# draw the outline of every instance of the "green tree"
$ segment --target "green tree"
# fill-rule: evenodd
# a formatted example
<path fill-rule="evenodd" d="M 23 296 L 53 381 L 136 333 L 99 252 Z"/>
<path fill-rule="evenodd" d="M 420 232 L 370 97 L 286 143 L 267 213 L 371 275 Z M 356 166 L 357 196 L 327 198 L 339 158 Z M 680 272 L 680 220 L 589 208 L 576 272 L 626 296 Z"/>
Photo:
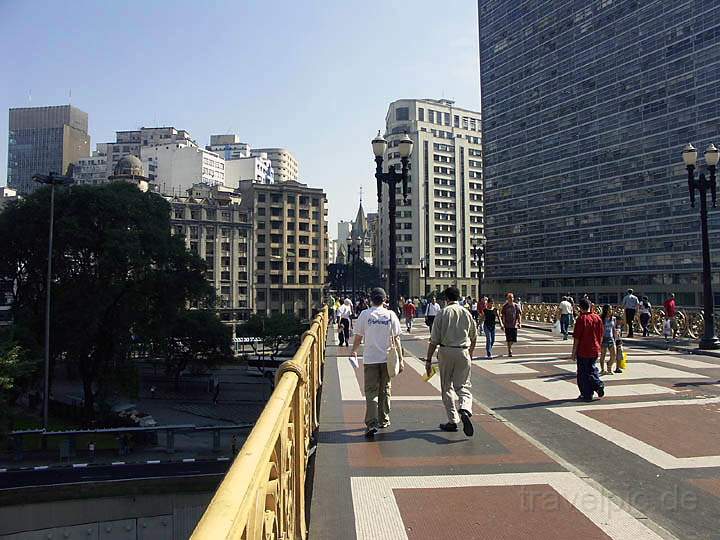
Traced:
<path fill-rule="evenodd" d="M 225 325 L 212 313 L 205 311 L 187 311 L 179 316 L 175 321 L 166 338 L 158 343 L 158 350 L 165 362 L 166 373 L 173 378 L 176 390 L 179 386 L 179 379 L 182 372 L 187 369 L 202 371 L 206 369 L 232 360 L 233 356 L 231 345 L 231 329 Z"/>
<path fill-rule="evenodd" d="M 4 434 L 5 430 L 11 426 L 13 406 L 22 392 L 28 390 L 40 372 L 41 361 L 39 356 L 34 352 L 23 347 L 15 340 L 11 330 L 0 331 L 0 439 Z"/>
<path fill-rule="evenodd" d="M 241 336 L 261 338 L 264 346 L 268 348 L 270 352 L 271 359 L 275 359 L 278 356 L 281 346 L 299 342 L 302 333 L 306 331 L 308 327 L 304 324 L 293 314 L 274 314 L 269 316 L 258 314 L 252 315 L 247 322 L 240 326 L 237 332 Z"/>
<path fill-rule="evenodd" d="M 94 418 L 96 399 L 104 399 L 112 389 L 117 374 L 127 367 L 128 360 L 141 346 L 148 349 L 153 341 L 166 336 L 189 304 L 204 305 L 214 297 L 214 291 L 204 278 L 205 263 L 196 255 L 187 251 L 181 239 L 170 232 L 170 206 L 162 197 L 152 193 L 143 193 L 130 184 L 114 183 L 101 186 L 84 186 L 56 189 L 56 200 L 51 322 L 51 365 L 53 369 L 59 360 L 70 363 L 82 380 L 86 420 Z M 13 314 L 16 326 L 22 328 L 27 338 L 23 346 L 34 350 L 42 345 L 48 234 L 49 188 L 44 188 L 19 201 L 11 203 L 0 215 L 0 235 L 6 242 L 0 254 L 0 278 L 14 281 Z"/>

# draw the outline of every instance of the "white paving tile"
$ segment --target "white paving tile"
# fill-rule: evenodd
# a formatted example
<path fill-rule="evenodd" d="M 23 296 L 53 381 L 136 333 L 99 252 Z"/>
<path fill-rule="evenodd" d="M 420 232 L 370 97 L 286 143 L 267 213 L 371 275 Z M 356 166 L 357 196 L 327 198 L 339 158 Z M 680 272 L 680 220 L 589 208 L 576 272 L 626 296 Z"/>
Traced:
<path fill-rule="evenodd" d="M 693 369 L 714 369 L 712 368 L 720 369 L 720 364 L 715 364 L 708 362 L 698 360 L 681 355 L 642 355 L 642 361 L 653 361 Z"/>
<path fill-rule="evenodd" d="M 612 378 L 618 380 L 651 379 L 667 378 L 668 379 L 704 379 L 709 377 L 703 375 L 694 373 L 656 365 L 643 362 L 633 362 L 631 356 L 628 363 L 628 367 L 622 374 L 612 374 Z M 560 364 L 554 366 L 565 371 L 575 373 L 576 369 L 575 364 Z"/>
<path fill-rule="evenodd" d="M 526 380 L 513 380 L 512 382 L 537 394 L 549 400 L 574 399 L 578 394 L 578 388 L 574 381 L 551 379 L 528 379 Z M 653 384 L 641 384 L 617 385 L 607 384 L 607 380 L 603 380 L 606 382 L 605 391 L 607 397 L 621 397 L 651 395 L 666 394 L 674 394 L 676 391 L 672 389 Z"/>
<path fill-rule="evenodd" d="M 492 360 L 474 360 L 473 364 L 489 372 L 497 375 L 520 374 L 537 374 L 537 371 L 518 363 L 496 362 Z"/>
<path fill-rule="evenodd" d="M 475 474 L 428 476 L 351 477 L 351 490 L 355 516 L 356 538 L 360 540 L 407 540 L 408 536 L 394 493 L 395 489 L 427 489 L 473 487 L 548 485 L 584 515 L 601 531 L 614 540 L 661 540 L 659 536 L 609 498 L 572 473 L 566 472 L 542 472 L 536 473 Z"/>

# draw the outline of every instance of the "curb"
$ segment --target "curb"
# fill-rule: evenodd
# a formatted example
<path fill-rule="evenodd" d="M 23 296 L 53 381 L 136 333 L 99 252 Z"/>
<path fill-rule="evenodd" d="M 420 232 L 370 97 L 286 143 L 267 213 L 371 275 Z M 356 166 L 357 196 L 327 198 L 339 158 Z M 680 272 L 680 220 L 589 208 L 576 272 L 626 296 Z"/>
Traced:
<path fill-rule="evenodd" d="M 103 467 L 119 467 L 125 465 L 147 465 L 170 464 L 206 463 L 219 462 L 229 462 L 233 458 L 225 456 L 205 459 L 191 458 L 186 458 L 171 460 L 150 460 L 132 461 L 128 462 L 124 461 L 116 461 L 108 463 L 84 463 L 62 464 L 54 464 L 0 468 L 0 474 L 4 473 L 23 472 L 38 471 L 36 472 Z"/>

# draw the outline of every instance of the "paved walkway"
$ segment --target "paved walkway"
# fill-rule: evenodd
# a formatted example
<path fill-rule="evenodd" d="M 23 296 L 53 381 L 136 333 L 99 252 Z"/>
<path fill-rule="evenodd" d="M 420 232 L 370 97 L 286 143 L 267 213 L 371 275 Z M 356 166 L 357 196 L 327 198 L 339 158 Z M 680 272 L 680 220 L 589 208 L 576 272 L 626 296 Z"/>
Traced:
<path fill-rule="evenodd" d="M 314 539 L 388 540 L 437 538 L 562 540 L 567 539 L 720 539 L 720 359 L 640 348 L 628 348 L 630 366 L 625 373 L 605 377 L 607 388 L 606 398 L 590 404 L 575 402 L 574 366 L 569 363 L 570 345 L 541 330 L 523 329 L 513 358 L 502 356 L 474 361 L 473 380 L 475 437 L 438 431 L 437 425 L 445 420 L 437 376 L 426 383 L 421 378 L 428 331 L 421 326 L 403 340 L 409 355 L 406 370 L 393 381 L 392 426 L 369 441 L 364 438 L 362 368 L 355 370 L 346 358 L 350 350 L 329 344 L 325 374 L 309 536 Z M 502 355 L 505 345 L 499 341 L 494 352 Z M 485 351 L 481 342 L 477 355 Z"/>

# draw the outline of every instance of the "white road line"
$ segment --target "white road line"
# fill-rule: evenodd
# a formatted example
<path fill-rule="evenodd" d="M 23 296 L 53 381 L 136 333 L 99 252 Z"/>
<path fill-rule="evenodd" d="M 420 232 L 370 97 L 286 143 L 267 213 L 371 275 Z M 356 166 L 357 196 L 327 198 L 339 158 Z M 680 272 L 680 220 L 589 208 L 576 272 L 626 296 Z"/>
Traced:
<path fill-rule="evenodd" d="M 182 462 L 185 463 L 195 462 L 195 458 L 186 458 L 182 459 Z"/>
<path fill-rule="evenodd" d="M 88 463 L 80 463 L 76 464 L 72 464 L 73 468 L 84 468 L 88 467 Z"/>
<path fill-rule="evenodd" d="M 229 461 L 229 458 L 227 457 L 219 457 L 218 456 L 217 461 Z"/>
<path fill-rule="evenodd" d="M 115 462 L 112 462 L 111 465 L 123 465 L 126 463 L 123 461 L 119 461 Z"/>
<path fill-rule="evenodd" d="M 36 466 L 32 468 L 37 471 L 38 470 L 46 470 L 50 467 L 46 465 L 42 465 L 44 466 Z"/>
<path fill-rule="evenodd" d="M 160 460 L 148 460 L 147 459 L 146 464 L 159 464 L 160 462 Z"/>

